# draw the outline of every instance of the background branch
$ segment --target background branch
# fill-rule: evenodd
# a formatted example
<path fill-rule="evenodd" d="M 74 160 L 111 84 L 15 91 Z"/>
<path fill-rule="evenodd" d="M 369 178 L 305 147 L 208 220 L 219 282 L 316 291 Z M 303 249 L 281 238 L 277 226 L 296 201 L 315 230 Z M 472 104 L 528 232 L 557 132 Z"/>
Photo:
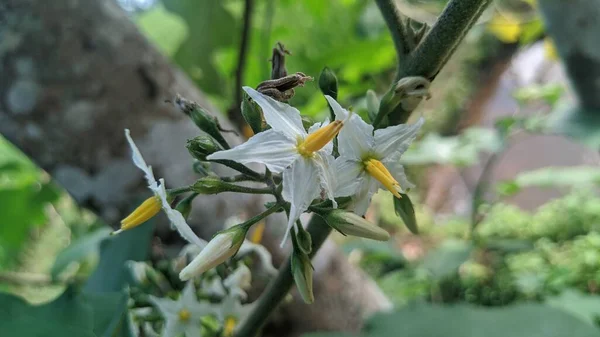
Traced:
<path fill-rule="evenodd" d="M 395 3 L 395 0 L 376 0 L 376 3 L 390 31 L 396 51 L 398 62 L 398 70 L 401 66 L 405 56 L 408 52 L 405 39 L 406 35 L 404 25 L 402 21 L 400 13 Z"/>

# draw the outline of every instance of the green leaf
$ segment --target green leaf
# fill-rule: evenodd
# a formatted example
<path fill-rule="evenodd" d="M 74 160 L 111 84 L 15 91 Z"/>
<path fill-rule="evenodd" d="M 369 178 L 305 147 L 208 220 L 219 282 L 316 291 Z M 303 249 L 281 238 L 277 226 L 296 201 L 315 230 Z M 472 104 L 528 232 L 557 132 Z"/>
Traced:
<path fill-rule="evenodd" d="M 434 279 L 440 279 L 457 272 L 458 268 L 469 258 L 473 248 L 471 243 L 458 240 L 451 239 L 446 241 L 432 252 L 426 255 L 420 267 L 421 268 L 429 272 Z"/>
<path fill-rule="evenodd" d="M 577 290 L 570 289 L 561 293 L 560 295 L 548 298 L 546 302 L 549 305 L 555 308 L 563 310 L 573 315 L 594 326 L 596 326 L 597 319 L 600 317 L 600 296 L 596 295 L 585 294 Z"/>
<path fill-rule="evenodd" d="M 128 296 L 126 292 L 116 292 L 112 293 L 88 293 L 84 294 L 85 301 L 93 308 L 94 325 L 93 328 L 94 333 L 99 337 L 129 337 L 133 335 L 129 328 L 127 310 L 127 306 Z"/>
<path fill-rule="evenodd" d="M 130 260 L 137 261 L 143 261 L 147 259 L 149 253 L 150 245 L 154 228 L 154 220 L 150 220 L 144 224 L 133 229 L 126 231 L 102 241 L 100 245 L 100 260 L 96 269 L 87 281 L 84 287 L 85 292 L 112 292 L 122 290 L 129 280 L 129 275 L 125 263 Z"/>
<path fill-rule="evenodd" d="M 418 304 L 409 306 L 394 312 L 374 315 L 367 323 L 360 337 L 465 337 L 570 337 L 584 337 L 599 336 L 600 330 L 595 328 L 560 310 L 539 304 L 525 304 L 495 308 L 489 308 L 466 305 L 445 306 L 426 304 Z M 310 337 L 348 337 L 357 335 L 346 333 L 314 333 L 303 336 Z"/>
<path fill-rule="evenodd" d="M 412 202 L 407 194 L 401 194 L 402 198 L 393 197 L 395 213 L 401 217 L 406 226 L 413 234 L 419 234 L 415 212 Z"/>
<path fill-rule="evenodd" d="M 152 42 L 164 53 L 169 56 L 174 55 L 182 44 L 187 38 L 189 34 L 188 28 L 186 22 L 179 16 L 169 12 L 160 5 L 156 5 L 150 10 L 143 12 L 136 18 L 136 22 L 139 28 L 146 36 Z"/>
<path fill-rule="evenodd" d="M 110 236 L 111 229 L 106 226 L 95 231 L 86 234 L 78 239 L 59 253 L 51 269 L 51 277 L 56 278 L 60 272 L 64 270 L 70 263 L 80 261 L 85 258 L 90 254 L 95 253 L 99 250 L 100 242 Z"/>
<path fill-rule="evenodd" d="M 47 336 L 78 337 L 95 337 L 96 335 L 92 332 L 93 328 L 93 317 L 92 310 L 76 292 L 73 288 L 68 288 L 60 297 L 52 302 L 38 306 L 32 306 L 20 298 L 9 294 L 0 294 L 0 336 L 38 337 Z"/>

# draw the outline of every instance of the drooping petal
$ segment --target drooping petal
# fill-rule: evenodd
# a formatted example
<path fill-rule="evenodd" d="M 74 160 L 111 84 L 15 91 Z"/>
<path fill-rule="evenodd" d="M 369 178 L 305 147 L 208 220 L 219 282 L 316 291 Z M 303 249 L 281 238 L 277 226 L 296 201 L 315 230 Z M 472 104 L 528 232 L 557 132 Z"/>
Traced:
<path fill-rule="evenodd" d="M 186 221 L 182 214 L 178 211 L 171 208 L 170 204 L 167 199 L 167 192 L 166 194 L 164 179 L 160 178 L 160 185 L 153 190 L 157 196 L 161 199 L 163 211 L 164 211 L 171 223 L 172 227 L 174 227 L 185 240 L 200 247 L 203 247 L 208 243 L 204 240 L 199 238 L 193 231 Z"/>
<path fill-rule="evenodd" d="M 314 154 L 313 161 L 317 168 L 318 168 L 320 185 L 328 199 L 332 201 L 333 205 L 333 208 L 337 208 L 337 203 L 335 200 L 335 194 L 334 196 L 335 189 L 338 184 L 335 174 L 335 160 L 333 156 L 322 150 Z"/>
<path fill-rule="evenodd" d="M 391 174 L 396 180 L 404 191 L 411 189 L 415 187 L 415 185 L 409 181 L 405 173 L 403 165 L 397 160 L 389 160 L 388 159 L 381 161 L 388 169 Z"/>
<path fill-rule="evenodd" d="M 337 179 L 334 194 L 337 197 L 341 197 L 354 195 L 362 181 L 363 177 L 362 173 L 363 169 L 363 166 L 361 162 L 347 159 L 339 156 L 335 161 L 335 174 Z"/>
<path fill-rule="evenodd" d="M 378 155 L 387 160 L 395 160 L 408 149 L 411 143 L 415 138 L 419 130 L 424 123 L 424 119 L 420 118 L 415 124 L 402 124 L 388 127 L 384 129 L 379 129 L 375 131 L 375 151 Z"/>
<path fill-rule="evenodd" d="M 318 169 L 310 158 L 300 157 L 289 169 L 283 172 L 283 198 L 291 204 L 289 218 L 285 235 L 281 244 L 283 246 L 293 225 L 303 212 L 307 210 L 312 201 L 317 198 L 320 192 L 319 175 Z"/>
<path fill-rule="evenodd" d="M 371 198 L 372 196 L 377 190 L 381 185 L 379 182 L 367 174 L 364 174 L 364 177 L 359 187 L 353 200 L 354 208 L 353 206 L 354 213 L 363 216 L 366 212 L 370 204 Z"/>
<path fill-rule="evenodd" d="M 350 159 L 361 160 L 361 157 L 368 153 L 374 146 L 375 142 L 373 136 L 373 126 L 363 121 L 361 117 L 353 113 L 348 120 L 344 122 L 344 126 L 341 130 L 338 136 L 338 150 L 341 156 Z M 337 119 L 345 120 L 348 116 L 349 112 L 341 107 L 333 98 L 326 96 L 326 98 L 334 111 Z"/>
<path fill-rule="evenodd" d="M 217 160 L 221 159 L 228 160 L 232 160 L 243 164 L 250 163 L 260 163 L 265 164 L 273 173 L 280 173 L 293 163 L 299 156 L 295 149 L 296 143 L 280 133 L 274 130 L 268 130 L 259 133 L 252 137 L 246 142 L 230 150 L 220 151 L 207 156 L 207 160 Z"/>
<path fill-rule="evenodd" d="M 299 111 L 295 108 L 287 104 L 275 100 L 268 96 L 264 95 L 249 87 L 242 87 L 246 92 L 261 108 L 266 122 L 271 126 L 273 130 L 280 132 L 290 139 L 295 141 L 296 137 L 300 135 L 302 136 L 306 135 L 306 131 L 304 129 Z"/>
<path fill-rule="evenodd" d="M 250 253 L 255 253 L 261 263 L 262 268 L 268 273 L 272 275 L 277 275 L 277 269 L 273 266 L 272 257 L 268 250 L 262 245 L 253 243 L 247 240 L 242 243 L 237 255 L 244 256 Z"/>
<path fill-rule="evenodd" d="M 330 122 L 328 118 L 323 122 L 321 123 L 316 123 L 311 126 L 308 131 L 308 135 L 313 133 L 322 127 L 328 126 Z M 333 141 L 332 141 L 328 143 L 321 149 L 324 151 L 328 154 L 332 154 L 333 150 Z"/>
<path fill-rule="evenodd" d="M 151 167 L 147 165 L 138 148 L 134 142 L 130 135 L 130 130 L 125 128 L 125 135 L 130 147 L 132 151 L 132 159 L 135 165 L 143 171 L 145 175 L 145 179 L 147 180 L 149 186 L 156 186 L 156 180 L 153 174 Z"/>

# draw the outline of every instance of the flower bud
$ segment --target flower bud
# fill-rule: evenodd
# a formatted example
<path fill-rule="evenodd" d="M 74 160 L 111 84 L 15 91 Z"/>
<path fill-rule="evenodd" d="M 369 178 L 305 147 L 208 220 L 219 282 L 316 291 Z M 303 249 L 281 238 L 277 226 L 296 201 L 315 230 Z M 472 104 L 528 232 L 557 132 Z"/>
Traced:
<path fill-rule="evenodd" d="M 201 161 L 205 161 L 207 156 L 215 152 L 222 150 L 218 143 L 211 137 L 207 136 L 199 136 L 188 140 L 186 146 L 191 155 L 196 159 Z"/>
<path fill-rule="evenodd" d="M 369 89 L 367 92 L 366 97 L 366 101 L 368 116 L 371 121 L 374 121 L 376 117 L 379 110 L 380 102 L 375 92 L 374 91 Z"/>
<path fill-rule="evenodd" d="M 211 269 L 224 262 L 228 259 L 235 255 L 244 241 L 248 228 L 246 225 L 238 225 L 220 232 L 215 235 L 195 258 L 180 272 L 179 276 L 181 280 L 186 281 Z"/>
<path fill-rule="evenodd" d="M 298 291 L 305 303 L 309 304 L 314 302 L 313 285 L 313 268 L 310 260 L 308 256 L 301 252 L 294 250 L 294 251 L 291 257 L 291 268 L 293 277 L 297 287 Z"/>
<path fill-rule="evenodd" d="M 337 78 L 332 70 L 326 67 L 320 73 L 318 82 L 320 89 L 324 95 L 328 95 L 332 97 L 337 100 L 338 86 Z"/>
<path fill-rule="evenodd" d="M 195 102 L 186 99 L 178 95 L 175 99 L 175 105 L 191 118 L 198 128 L 214 138 L 222 146 L 226 149 L 231 148 L 227 142 L 223 137 L 221 133 L 221 127 L 216 117 L 211 115 Z"/>
<path fill-rule="evenodd" d="M 195 182 L 192 186 L 192 190 L 197 193 L 202 194 L 216 194 L 229 190 L 225 187 L 229 184 L 222 182 L 220 178 L 212 176 L 208 176 L 201 178 Z"/>
<path fill-rule="evenodd" d="M 255 102 L 250 101 L 249 96 L 245 93 L 242 100 L 241 111 L 243 116 L 245 120 L 251 128 L 255 135 L 260 132 L 264 130 L 264 121 L 261 109 Z"/>
<path fill-rule="evenodd" d="M 383 229 L 371 223 L 362 217 L 350 212 L 336 209 L 337 210 L 330 211 L 325 217 L 326 222 L 332 227 L 345 235 L 349 235 L 367 238 L 382 241 L 387 241 L 390 237 L 389 233 Z"/>

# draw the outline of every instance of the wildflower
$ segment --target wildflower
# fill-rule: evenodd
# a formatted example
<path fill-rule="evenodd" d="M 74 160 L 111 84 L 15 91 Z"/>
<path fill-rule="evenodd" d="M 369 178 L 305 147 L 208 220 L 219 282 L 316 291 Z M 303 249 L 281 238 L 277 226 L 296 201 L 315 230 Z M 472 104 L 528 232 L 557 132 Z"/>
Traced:
<path fill-rule="evenodd" d="M 148 199 L 121 222 L 121 228 L 112 234 L 117 234 L 121 232 L 135 227 L 141 224 L 157 214 L 161 207 L 166 214 L 172 225 L 180 234 L 186 240 L 201 247 L 205 245 L 204 241 L 197 237 L 189 226 L 180 212 L 171 208 L 168 195 L 165 188 L 164 179 L 160 179 L 157 183 L 151 167 L 147 165 L 139 150 L 133 141 L 130 135 L 130 131 L 126 128 L 125 135 L 132 150 L 132 159 L 135 165 L 144 172 L 149 188 L 155 195 Z"/>
<path fill-rule="evenodd" d="M 233 149 L 217 152 L 207 157 L 208 161 L 222 159 L 233 160 L 244 164 L 252 162 L 265 164 L 269 170 L 275 173 L 283 173 L 283 198 L 291 203 L 290 212 L 287 228 L 282 244 L 286 241 L 290 229 L 302 213 L 307 210 L 311 202 L 320 195 L 320 189 L 323 188 L 327 196 L 337 208 L 333 194 L 334 179 L 330 168 L 333 164 L 333 158 L 331 154 L 333 147 L 332 140 L 342 128 L 344 121 L 338 120 L 329 123 L 315 124 L 310 127 L 308 133 L 304 129 L 299 111 L 284 103 L 279 102 L 248 87 L 243 87 L 249 96 L 261 107 L 266 121 L 272 129 L 257 134 L 244 143 Z"/>
<path fill-rule="evenodd" d="M 335 161 L 338 183 L 336 190 L 336 196 L 353 196 L 355 214 L 363 215 L 366 211 L 372 196 L 379 188 L 383 187 L 393 193 L 395 197 L 401 198 L 402 188 L 410 188 L 414 186 L 406 178 L 403 167 L 398 162 L 400 156 L 404 153 L 416 136 L 418 131 L 424 122 L 422 117 L 414 125 L 402 124 L 373 131 L 373 126 L 364 122 L 358 115 L 351 115 L 334 100 L 326 96 L 338 119 L 349 119 L 344 128 L 338 136 L 338 148 L 340 155 Z"/>
<path fill-rule="evenodd" d="M 165 321 L 161 337 L 177 337 L 183 334 L 187 337 L 194 337 L 201 336 L 201 323 L 200 319 L 204 316 L 210 315 L 217 312 L 216 307 L 207 302 L 198 302 L 193 282 L 188 282 L 185 287 L 178 300 L 176 301 L 166 298 L 158 298 L 151 295 L 150 300 L 159 311 Z"/>
<path fill-rule="evenodd" d="M 223 336 L 233 336 L 236 327 L 240 325 L 249 315 L 254 305 L 254 303 L 242 305 L 239 297 L 230 294 L 223 298 L 219 308 L 216 313 L 218 320 L 222 322 L 223 326 Z"/>
<path fill-rule="evenodd" d="M 194 276 L 199 275 L 210 269 L 215 267 L 235 255 L 244 241 L 244 238 L 248 229 L 247 226 L 238 225 L 226 230 L 220 232 L 216 234 L 192 261 L 192 262 L 181 271 L 179 275 L 180 279 L 184 281 L 188 280 Z"/>

